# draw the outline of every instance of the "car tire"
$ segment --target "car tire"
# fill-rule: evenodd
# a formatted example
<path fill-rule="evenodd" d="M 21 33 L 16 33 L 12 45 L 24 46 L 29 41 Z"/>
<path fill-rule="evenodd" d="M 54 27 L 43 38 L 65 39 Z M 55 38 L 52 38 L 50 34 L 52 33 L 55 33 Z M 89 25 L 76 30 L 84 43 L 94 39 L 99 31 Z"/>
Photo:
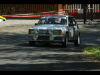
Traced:
<path fill-rule="evenodd" d="M 29 45 L 32 46 L 36 45 L 35 44 L 35 42 L 33 41 L 29 41 Z"/>
<path fill-rule="evenodd" d="M 74 45 L 76 46 L 80 46 L 81 42 L 81 39 L 79 34 L 77 40 L 74 41 Z"/>
<path fill-rule="evenodd" d="M 64 42 L 62 44 L 63 47 L 67 47 L 68 45 L 68 34 L 66 34 L 65 37 Z"/>

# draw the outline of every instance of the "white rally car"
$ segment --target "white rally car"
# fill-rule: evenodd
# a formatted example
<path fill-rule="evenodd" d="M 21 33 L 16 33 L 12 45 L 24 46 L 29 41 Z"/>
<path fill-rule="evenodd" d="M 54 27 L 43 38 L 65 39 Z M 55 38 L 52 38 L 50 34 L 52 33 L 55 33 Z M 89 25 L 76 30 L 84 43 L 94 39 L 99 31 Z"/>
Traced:
<path fill-rule="evenodd" d="M 79 46 L 81 42 L 80 37 L 80 31 L 78 26 L 76 22 L 74 17 L 73 16 L 63 15 L 48 15 L 41 17 L 41 18 L 37 24 L 35 22 L 35 26 L 30 27 L 29 30 L 28 36 L 29 44 L 30 45 L 35 45 L 35 42 L 42 42 L 47 44 L 54 43 L 62 43 L 62 46 L 67 47 L 68 42 L 74 42 L 75 47 L 76 46 Z"/>

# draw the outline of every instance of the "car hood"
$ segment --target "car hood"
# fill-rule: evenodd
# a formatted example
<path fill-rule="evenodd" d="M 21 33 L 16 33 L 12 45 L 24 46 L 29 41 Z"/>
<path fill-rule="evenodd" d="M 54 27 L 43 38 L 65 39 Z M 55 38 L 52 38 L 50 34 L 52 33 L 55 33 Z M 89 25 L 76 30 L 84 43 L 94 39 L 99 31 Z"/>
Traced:
<path fill-rule="evenodd" d="M 60 25 L 52 24 L 44 24 L 46 25 L 41 25 L 33 26 L 29 29 L 60 29 L 65 28 L 65 25 L 62 25 L 58 24 Z"/>

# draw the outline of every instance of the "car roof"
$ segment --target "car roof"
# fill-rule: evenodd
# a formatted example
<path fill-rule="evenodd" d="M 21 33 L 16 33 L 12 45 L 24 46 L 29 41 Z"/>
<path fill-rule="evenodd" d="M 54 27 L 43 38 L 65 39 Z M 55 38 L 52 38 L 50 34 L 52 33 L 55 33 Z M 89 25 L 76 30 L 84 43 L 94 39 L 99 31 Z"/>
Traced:
<path fill-rule="evenodd" d="M 74 16 L 64 15 L 47 15 L 42 17 L 49 18 L 56 18 L 67 17 L 72 17 Z"/>

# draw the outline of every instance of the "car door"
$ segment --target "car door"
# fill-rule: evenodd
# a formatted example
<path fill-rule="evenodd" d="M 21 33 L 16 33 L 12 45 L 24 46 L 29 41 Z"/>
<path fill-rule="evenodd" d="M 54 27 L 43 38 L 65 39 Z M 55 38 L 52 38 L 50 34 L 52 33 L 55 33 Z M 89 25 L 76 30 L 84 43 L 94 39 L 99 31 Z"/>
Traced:
<path fill-rule="evenodd" d="M 69 30 L 69 40 L 74 40 L 75 38 L 75 22 L 73 17 L 68 17 L 68 22 L 69 28 L 68 32 Z"/>
<path fill-rule="evenodd" d="M 73 24 L 75 32 L 74 37 L 75 41 L 76 40 L 78 35 L 79 30 L 76 20 L 75 22 L 75 18 L 73 18 Z"/>

